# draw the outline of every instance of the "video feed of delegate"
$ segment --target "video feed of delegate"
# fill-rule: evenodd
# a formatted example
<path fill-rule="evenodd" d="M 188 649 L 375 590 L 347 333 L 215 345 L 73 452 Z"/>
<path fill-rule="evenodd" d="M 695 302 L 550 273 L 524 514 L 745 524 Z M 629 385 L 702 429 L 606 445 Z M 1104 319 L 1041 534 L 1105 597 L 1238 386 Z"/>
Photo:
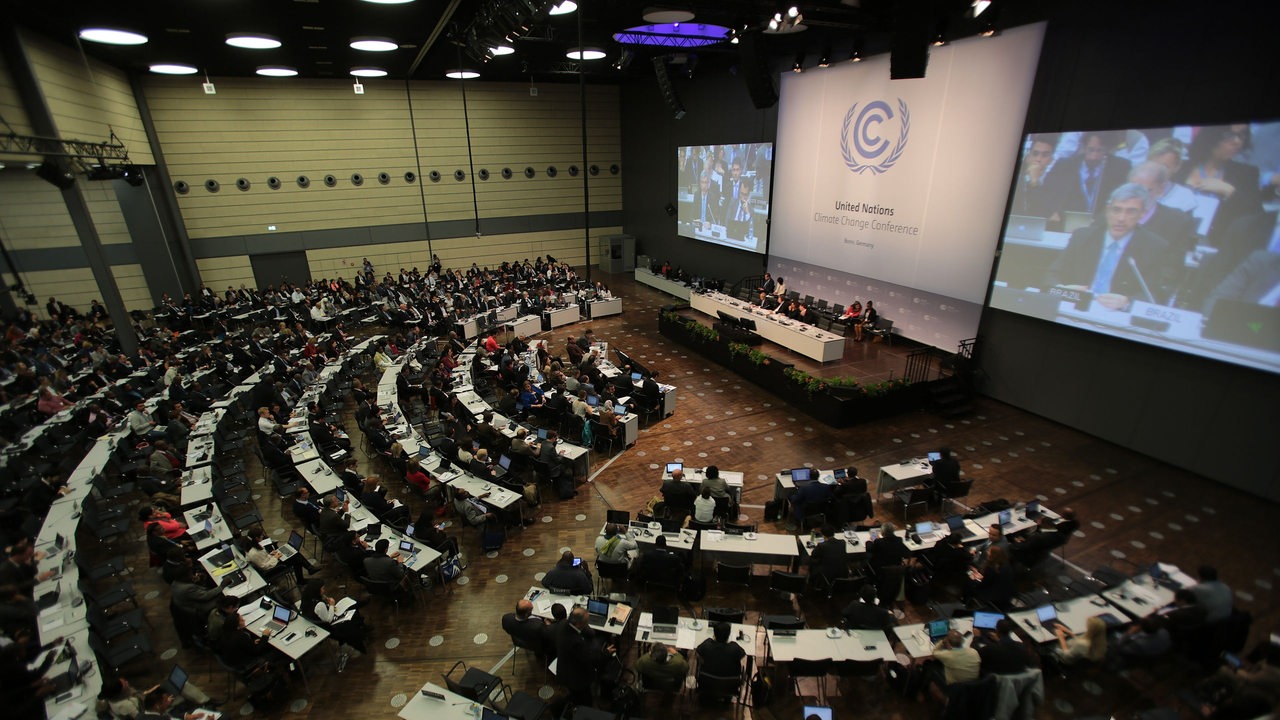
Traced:
<path fill-rule="evenodd" d="M 680 236 L 758 253 L 765 253 L 768 228 L 770 187 L 773 161 L 773 143 L 691 146 L 678 148 L 678 232 Z"/>
<path fill-rule="evenodd" d="M 1280 372 L 1280 193 L 1280 120 L 1230 124 L 1028 135 L 1024 142 L 989 306 L 1076 327 L 1250 367 Z"/>

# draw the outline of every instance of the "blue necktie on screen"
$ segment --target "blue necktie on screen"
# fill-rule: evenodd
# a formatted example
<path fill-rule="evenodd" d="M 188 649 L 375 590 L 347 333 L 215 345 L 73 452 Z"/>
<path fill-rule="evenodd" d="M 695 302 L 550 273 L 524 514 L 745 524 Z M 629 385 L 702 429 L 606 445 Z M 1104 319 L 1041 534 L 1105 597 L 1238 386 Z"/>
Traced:
<path fill-rule="evenodd" d="M 1110 292 L 1110 288 L 1113 277 L 1119 262 L 1121 251 L 1121 245 L 1118 241 L 1110 240 L 1104 250 L 1096 271 L 1094 279 L 1090 289 L 1095 294 Z"/>

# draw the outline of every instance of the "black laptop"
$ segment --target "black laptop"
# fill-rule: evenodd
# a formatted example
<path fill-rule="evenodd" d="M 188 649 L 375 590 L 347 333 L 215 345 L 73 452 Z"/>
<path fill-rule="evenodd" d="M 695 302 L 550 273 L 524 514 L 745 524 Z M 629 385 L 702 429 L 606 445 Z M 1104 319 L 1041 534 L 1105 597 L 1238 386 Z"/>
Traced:
<path fill-rule="evenodd" d="M 82 675 L 80 662 L 75 652 L 74 648 L 68 645 L 68 649 L 70 662 L 68 670 L 54 677 L 51 681 L 54 685 L 55 690 L 55 694 L 65 693 L 80 682 Z"/>
<path fill-rule="evenodd" d="M 1215 302 L 1202 331 L 1202 338 L 1270 351 L 1280 351 L 1280 308 L 1233 300 L 1220 299 Z"/>
<path fill-rule="evenodd" d="M 963 516 L 958 515 L 954 515 L 946 518 L 946 522 L 950 530 L 951 534 L 958 534 L 962 541 L 970 539 L 976 538 L 977 534 L 972 530 L 967 527 Z"/>

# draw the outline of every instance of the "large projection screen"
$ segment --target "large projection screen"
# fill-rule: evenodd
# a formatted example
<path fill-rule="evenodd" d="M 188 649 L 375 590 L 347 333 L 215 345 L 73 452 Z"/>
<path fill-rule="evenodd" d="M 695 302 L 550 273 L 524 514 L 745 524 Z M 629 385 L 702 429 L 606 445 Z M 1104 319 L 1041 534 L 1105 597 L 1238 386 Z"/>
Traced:
<path fill-rule="evenodd" d="M 1010 168 L 1014 167 L 1043 35 L 1043 24 L 1012 29 L 995 38 L 974 38 L 931 49 L 926 79 L 890 80 L 887 55 L 784 76 L 781 91 L 769 268 L 785 277 L 789 288 L 847 306 L 854 299 L 874 301 L 881 316 L 894 321 L 895 331 L 922 342 L 949 349 L 976 334 L 1009 189 Z"/>
<path fill-rule="evenodd" d="M 1275 218 L 1280 205 L 1280 122 L 1272 120 L 1218 125 L 1034 134 L 1025 138 L 990 306 L 1086 330 L 1264 370 L 1280 372 L 1280 232 Z"/>
<path fill-rule="evenodd" d="M 748 143 L 679 147 L 677 153 L 678 183 L 678 234 L 684 237 L 761 254 L 765 252 L 768 230 L 770 183 L 773 164 L 773 143 Z"/>

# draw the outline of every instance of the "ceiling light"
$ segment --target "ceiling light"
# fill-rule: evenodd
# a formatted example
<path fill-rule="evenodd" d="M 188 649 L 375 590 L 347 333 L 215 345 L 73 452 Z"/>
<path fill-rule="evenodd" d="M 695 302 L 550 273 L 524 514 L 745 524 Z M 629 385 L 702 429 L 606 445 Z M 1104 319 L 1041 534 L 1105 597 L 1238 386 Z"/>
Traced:
<path fill-rule="evenodd" d="M 279 39 L 273 36 L 259 33 L 234 33 L 226 35 L 226 44 L 236 47 L 246 49 L 273 49 L 281 47 L 282 43 Z"/>
<path fill-rule="evenodd" d="M 99 43 L 117 45 L 140 45 L 148 42 L 147 36 L 139 33 L 124 30 L 109 28 L 84 28 L 78 33 L 81 39 Z"/>
<path fill-rule="evenodd" d="M 788 17 L 794 19 L 799 17 L 800 13 L 796 6 L 790 6 L 787 12 Z"/>
<path fill-rule="evenodd" d="M 972 14 L 975 18 L 981 15 L 991 4 L 991 0 L 974 0 L 971 5 Z"/>
<path fill-rule="evenodd" d="M 553 6 L 549 11 L 549 15 L 563 15 L 573 13 L 577 8 L 577 4 L 572 0 L 562 0 L 564 1 Z"/>
<path fill-rule="evenodd" d="M 797 54 L 793 63 L 792 72 L 799 73 L 803 72 L 803 61 L 806 54 L 802 51 Z"/>
<path fill-rule="evenodd" d="M 269 77 L 291 77 L 295 76 L 299 73 L 295 68 L 284 66 L 259 66 L 256 70 L 256 74 Z"/>
<path fill-rule="evenodd" d="M 686 22 L 693 20 L 695 16 L 693 12 L 686 10 L 658 8 L 649 8 L 644 11 L 642 17 L 646 22 L 654 24 L 660 24 Z"/>
<path fill-rule="evenodd" d="M 586 61 L 603 59 L 606 55 L 603 49 L 595 47 L 586 47 L 584 48 L 573 48 L 566 52 L 566 57 L 573 60 L 581 60 Z"/>
<path fill-rule="evenodd" d="M 932 42 L 932 46 L 937 47 L 943 46 L 947 44 L 945 37 L 940 33 L 936 35 Z"/>
<path fill-rule="evenodd" d="M 366 66 L 362 67 L 352 67 L 349 74 L 356 77 L 367 77 L 371 78 L 384 77 L 389 73 L 384 69 L 379 67 Z"/>
<path fill-rule="evenodd" d="M 390 5 L 399 4 L 405 4 L 410 3 L 415 1 L 413 0 L 363 0 L 366 2 L 377 4 L 386 4 Z"/>
<path fill-rule="evenodd" d="M 493 56 L 503 56 L 515 53 L 514 48 L 508 45 L 499 44 L 499 45 L 490 46 L 489 51 Z"/>
<path fill-rule="evenodd" d="M 150 65 L 149 69 L 152 73 L 171 75 L 187 75 L 194 74 L 198 72 L 197 68 L 183 64 L 159 63 Z"/>
<path fill-rule="evenodd" d="M 831 51 L 830 47 L 824 47 L 821 53 L 818 66 L 822 68 L 826 68 L 830 66 Z"/>
<path fill-rule="evenodd" d="M 445 77 L 452 79 L 474 79 L 480 77 L 480 73 L 478 71 L 462 68 L 464 69 L 450 69 L 445 72 Z"/>
<path fill-rule="evenodd" d="M 350 47 L 357 50 L 373 52 L 384 52 L 396 50 L 399 46 L 395 41 L 389 38 L 381 37 L 356 37 L 351 40 Z"/>

